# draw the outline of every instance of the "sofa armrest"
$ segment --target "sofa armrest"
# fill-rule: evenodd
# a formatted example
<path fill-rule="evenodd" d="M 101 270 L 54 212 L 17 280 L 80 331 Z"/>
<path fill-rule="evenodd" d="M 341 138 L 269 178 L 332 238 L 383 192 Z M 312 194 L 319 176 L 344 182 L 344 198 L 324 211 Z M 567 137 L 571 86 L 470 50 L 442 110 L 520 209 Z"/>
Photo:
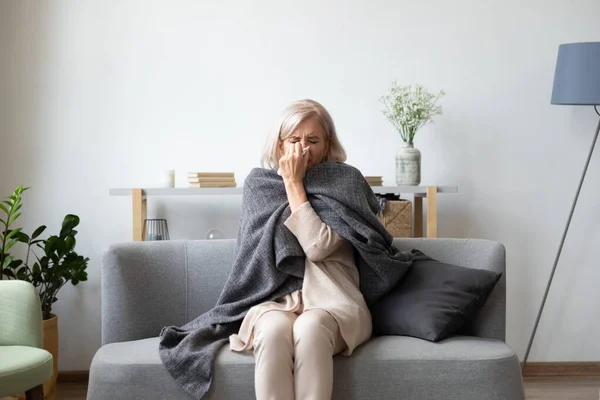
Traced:
<path fill-rule="evenodd" d="M 0 282 L 0 346 L 7 345 L 17 345 L 34 347 L 38 348 L 42 348 L 42 336 L 43 328 L 41 304 L 38 292 L 31 283 L 17 280 L 4 280 Z"/>
<path fill-rule="evenodd" d="M 506 255 L 504 246 L 501 242 L 479 239 L 454 239 L 438 238 L 434 239 L 412 238 L 396 238 L 393 243 L 400 249 L 405 250 L 418 249 L 427 255 L 441 262 L 478 269 L 485 269 L 503 273 L 501 278 L 488 298 L 485 304 L 479 311 L 473 320 L 468 322 L 457 334 L 461 334 L 486 338 L 493 338 L 505 341 L 506 319 Z"/>

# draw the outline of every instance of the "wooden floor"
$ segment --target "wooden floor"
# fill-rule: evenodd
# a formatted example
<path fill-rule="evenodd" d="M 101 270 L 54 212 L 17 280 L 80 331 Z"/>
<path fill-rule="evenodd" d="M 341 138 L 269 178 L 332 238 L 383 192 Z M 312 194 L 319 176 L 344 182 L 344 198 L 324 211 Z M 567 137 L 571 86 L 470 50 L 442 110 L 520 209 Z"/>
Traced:
<path fill-rule="evenodd" d="M 600 400 L 600 376 L 596 377 L 529 377 L 524 379 L 525 384 L 526 400 Z M 47 400 L 85 400 L 87 385 L 83 383 L 72 383 L 58 382 L 56 389 L 56 393 L 50 395 Z"/>
<path fill-rule="evenodd" d="M 56 386 L 54 391 L 49 394 L 46 400 L 85 400 L 87 392 L 87 383 L 79 382 L 57 382 Z"/>
<path fill-rule="evenodd" d="M 526 398 L 528 400 L 600 400 L 600 376 L 588 377 L 580 377 L 572 376 L 570 377 L 528 377 L 524 378 Z"/>

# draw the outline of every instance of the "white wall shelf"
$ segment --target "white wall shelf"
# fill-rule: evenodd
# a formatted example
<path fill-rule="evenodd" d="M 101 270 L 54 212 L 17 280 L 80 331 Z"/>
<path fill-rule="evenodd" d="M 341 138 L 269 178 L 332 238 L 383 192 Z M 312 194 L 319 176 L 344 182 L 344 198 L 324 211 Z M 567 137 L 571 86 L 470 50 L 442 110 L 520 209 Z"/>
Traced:
<path fill-rule="evenodd" d="M 132 196 L 133 218 L 133 241 L 143 241 L 143 227 L 147 213 L 147 196 L 199 195 L 243 195 L 243 187 L 205 188 L 187 187 L 189 188 L 113 188 L 109 189 L 109 196 Z M 437 195 L 445 193 L 458 193 L 458 186 L 376 186 L 371 188 L 375 193 L 414 194 L 414 203 L 413 212 L 414 224 L 413 237 L 423 237 L 423 198 L 426 198 L 427 219 L 426 234 L 428 238 L 437 237 Z"/>
<path fill-rule="evenodd" d="M 193 187 L 187 188 L 184 187 L 180 188 L 141 188 L 143 196 L 159 196 L 182 195 L 241 195 L 243 191 L 242 187 L 205 188 L 199 188 Z M 376 193 L 418 194 L 422 195 L 426 195 L 429 186 L 376 186 L 371 188 Z M 134 188 L 114 188 L 109 190 L 110 196 L 123 196 L 132 195 Z M 458 193 L 458 187 L 456 186 L 437 186 L 437 193 Z"/>

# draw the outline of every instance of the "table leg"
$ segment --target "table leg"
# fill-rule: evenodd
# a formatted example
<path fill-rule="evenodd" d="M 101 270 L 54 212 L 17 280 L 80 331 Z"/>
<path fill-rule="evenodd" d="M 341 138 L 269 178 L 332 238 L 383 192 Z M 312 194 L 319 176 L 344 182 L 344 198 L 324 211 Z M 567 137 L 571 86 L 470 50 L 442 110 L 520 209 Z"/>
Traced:
<path fill-rule="evenodd" d="M 414 228 L 413 237 L 423 237 L 423 198 L 421 195 L 415 194 L 414 199 L 414 210 L 413 214 L 414 220 Z"/>
<path fill-rule="evenodd" d="M 427 189 L 427 238 L 437 238 L 437 186 L 428 186 Z"/>
<path fill-rule="evenodd" d="M 147 217 L 147 202 L 146 198 L 144 198 L 142 189 L 132 189 L 133 222 L 133 241 L 143 241 L 143 230 L 145 221 Z"/>

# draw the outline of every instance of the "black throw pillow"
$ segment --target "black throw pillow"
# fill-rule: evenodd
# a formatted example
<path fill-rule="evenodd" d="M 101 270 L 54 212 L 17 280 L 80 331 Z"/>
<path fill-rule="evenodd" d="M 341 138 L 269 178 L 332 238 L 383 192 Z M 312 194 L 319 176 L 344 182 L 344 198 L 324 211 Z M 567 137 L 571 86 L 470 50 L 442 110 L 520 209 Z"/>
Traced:
<path fill-rule="evenodd" d="M 434 342 L 445 339 L 457 332 L 465 323 L 470 320 L 485 303 L 502 274 L 494 271 L 463 267 L 439 262 L 427 256 L 419 250 L 411 250 L 414 255 L 413 263 L 406 274 L 394 288 L 371 307 L 374 335 L 406 335 Z"/>

